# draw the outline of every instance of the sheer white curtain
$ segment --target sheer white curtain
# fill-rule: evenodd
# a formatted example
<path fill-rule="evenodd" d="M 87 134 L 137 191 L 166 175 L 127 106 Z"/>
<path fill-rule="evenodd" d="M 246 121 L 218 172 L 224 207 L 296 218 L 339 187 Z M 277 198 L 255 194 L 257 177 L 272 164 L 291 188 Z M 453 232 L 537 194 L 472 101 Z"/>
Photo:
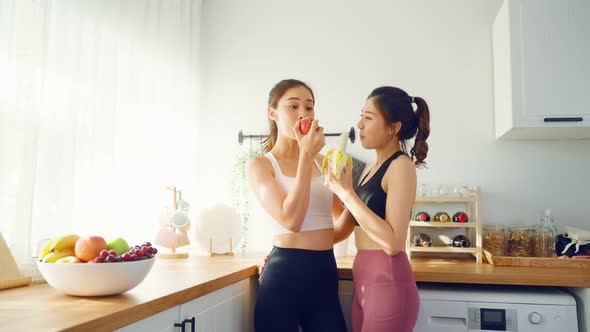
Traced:
<path fill-rule="evenodd" d="M 140 1 L 91 0 L 51 1 L 12 0 L 12 4 L 3 5 L 14 12 L 12 24 L 3 22 L 4 38 L 13 45 L 13 55 L 4 56 L 8 64 L 13 60 L 16 73 L 13 77 L 16 89 L 12 103 L 6 101 L 0 129 L 9 128 L 0 138 L 0 158 L 2 165 L 0 207 L 1 227 L 13 249 L 21 255 L 27 255 L 39 239 L 69 232 L 108 237 L 121 236 L 133 244 L 152 239 L 157 229 L 159 212 L 170 196 L 164 186 L 173 185 L 184 188 L 183 197 L 190 202 L 191 190 L 195 188 L 199 76 L 199 38 L 200 0 L 162 0 Z"/>

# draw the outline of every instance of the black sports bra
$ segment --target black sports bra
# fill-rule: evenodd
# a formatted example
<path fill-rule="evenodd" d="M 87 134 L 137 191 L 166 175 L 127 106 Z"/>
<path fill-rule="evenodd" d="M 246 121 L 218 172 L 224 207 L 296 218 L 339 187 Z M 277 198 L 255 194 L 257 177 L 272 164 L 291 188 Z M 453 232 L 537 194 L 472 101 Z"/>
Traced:
<path fill-rule="evenodd" d="M 383 219 L 385 219 L 385 210 L 387 197 L 387 193 L 383 189 L 381 185 L 382 180 L 391 162 L 398 158 L 399 156 L 404 155 L 403 151 L 397 151 L 383 163 L 371 178 L 365 183 L 364 182 L 369 174 L 365 175 L 361 181 L 361 185 L 357 186 L 356 192 L 359 197 L 372 211 Z M 356 220 L 354 224 L 359 225 Z"/>

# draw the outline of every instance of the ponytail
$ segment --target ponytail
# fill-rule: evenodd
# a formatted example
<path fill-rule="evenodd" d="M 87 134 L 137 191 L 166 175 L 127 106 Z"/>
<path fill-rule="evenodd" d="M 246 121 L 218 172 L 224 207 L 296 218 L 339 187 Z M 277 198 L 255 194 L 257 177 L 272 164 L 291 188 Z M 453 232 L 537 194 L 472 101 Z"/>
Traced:
<path fill-rule="evenodd" d="M 430 132 L 430 118 L 429 109 L 427 104 L 425 100 L 420 97 L 414 97 L 414 102 L 416 103 L 417 107 L 415 114 L 418 120 L 418 126 L 415 141 L 413 146 L 410 152 L 412 158 L 415 158 L 415 165 L 418 167 L 422 167 L 426 164 L 424 160 L 426 159 L 428 151 L 428 144 L 426 141 L 429 136 Z"/>
<path fill-rule="evenodd" d="M 270 152 L 276 143 L 278 134 L 278 129 L 275 121 L 270 119 L 269 120 L 269 125 L 270 131 L 268 136 L 263 140 L 262 153 L 264 154 Z"/>
<path fill-rule="evenodd" d="M 413 97 L 409 95 L 403 90 L 397 87 L 385 86 L 374 89 L 369 96 L 368 99 L 372 98 L 375 105 L 383 114 L 387 124 L 401 123 L 401 127 L 397 135 L 401 150 L 412 159 L 417 168 L 425 166 L 425 160 L 427 156 L 428 149 L 428 145 L 426 141 L 430 133 L 430 118 L 428 105 L 424 99 L 420 97 Z M 415 137 L 414 144 L 409 154 L 406 147 L 406 141 Z M 412 104 L 416 103 L 416 111 L 414 111 Z"/>

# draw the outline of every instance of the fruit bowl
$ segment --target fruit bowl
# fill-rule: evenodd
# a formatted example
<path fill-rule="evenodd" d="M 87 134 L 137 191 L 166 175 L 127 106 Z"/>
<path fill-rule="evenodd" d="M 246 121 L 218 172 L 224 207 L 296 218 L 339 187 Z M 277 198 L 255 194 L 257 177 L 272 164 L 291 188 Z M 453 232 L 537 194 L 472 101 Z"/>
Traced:
<path fill-rule="evenodd" d="M 51 286 L 64 292 L 69 295 L 80 296 L 103 296 L 119 294 L 127 291 L 135 287 L 144 280 L 151 269 L 155 261 L 155 257 L 149 259 L 103 264 L 93 263 L 95 264 L 81 263 L 59 264 L 51 263 L 37 262 L 38 268 L 45 279 Z"/>

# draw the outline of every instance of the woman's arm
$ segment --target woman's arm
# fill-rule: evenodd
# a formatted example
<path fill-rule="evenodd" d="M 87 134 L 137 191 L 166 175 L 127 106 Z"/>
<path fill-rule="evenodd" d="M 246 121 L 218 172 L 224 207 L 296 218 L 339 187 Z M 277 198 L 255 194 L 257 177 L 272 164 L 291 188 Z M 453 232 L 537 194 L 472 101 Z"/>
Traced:
<path fill-rule="evenodd" d="M 390 173 L 385 184 L 385 191 L 387 192 L 386 211 L 386 221 L 392 227 L 394 235 L 393 248 L 391 255 L 404 250 L 412 208 L 415 200 L 417 178 L 415 164 L 408 158 L 404 156 L 399 158 L 390 165 Z"/>
<path fill-rule="evenodd" d="M 335 198 L 335 199 L 341 207 L 341 212 L 337 219 L 335 220 L 334 225 L 334 244 L 338 243 L 344 240 L 349 237 L 354 230 L 355 225 L 354 218 L 350 212 L 346 208 L 342 207 L 342 204 L 339 198 Z"/>
<path fill-rule="evenodd" d="M 299 129 L 299 119 L 291 129 L 296 137 L 299 148 L 298 162 L 294 186 L 287 194 L 280 185 L 273 174 L 272 166 L 267 158 L 263 156 L 249 159 L 246 164 L 246 174 L 252 188 L 259 202 L 266 211 L 283 226 L 293 232 L 298 232 L 301 228 L 308 209 L 314 158 L 318 155 L 325 143 L 323 128 L 319 126 L 317 118 L 312 123 L 310 131 L 307 135 L 302 135 Z"/>
<path fill-rule="evenodd" d="M 355 219 L 348 209 L 344 205 L 338 196 L 334 193 L 332 215 L 334 222 L 334 244 L 338 243 L 344 240 L 350 236 L 354 230 L 355 226 Z M 350 170 L 351 182 L 352 180 L 352 171 Z M 360 180 L 365 177 L 361 175 Z M 347 175 L 343 175 L 344 178 Z M 360 186 L 360 181 L 358 183 Z"/>
<path fill-rule="evenodd" d="M 246 164 L 246 173 L 249 183 L 262 207 L 277 221 L 283 226 L 293 232 L 298 232 L 302 225 L 308 207 L 309 201 L 312 172 L 313 162 L 313 157 L 307 157 L 301 153 L 299 160 L 294 186 L 287 194 L 276 179 L 266 157 L 262 156 L 249 159 Z"/>
<path fill-rule="evenodd" d="M 340 217 L 345 208 L 343 204 L 337 195 L 333 194 L 333 198 L 332 205 L 331 214 L 334 226 L 335 225 L 337 224 Z"/>

